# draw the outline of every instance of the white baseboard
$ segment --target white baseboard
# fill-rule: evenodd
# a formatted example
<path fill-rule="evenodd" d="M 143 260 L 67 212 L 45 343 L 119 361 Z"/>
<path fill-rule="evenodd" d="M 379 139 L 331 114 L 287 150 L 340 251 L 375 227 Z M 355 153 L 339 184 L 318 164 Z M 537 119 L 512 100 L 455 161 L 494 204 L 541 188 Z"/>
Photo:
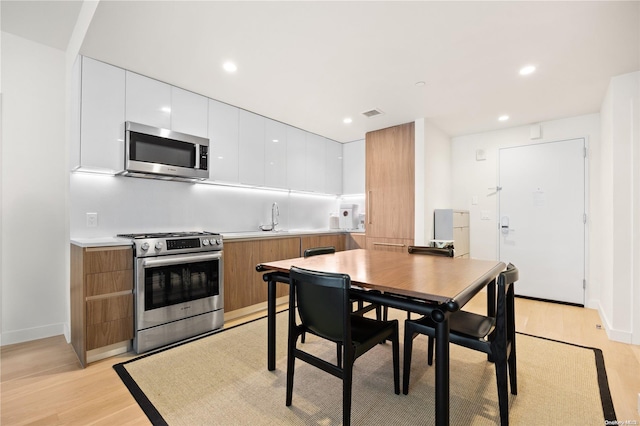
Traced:
<path fill-rule="evenodd" d="M 606 332 L 609 339 L 615 341 L 628 344 L 631 344 L 633 335 L 631 332 L 614 329 L 611 324 L 601 305 L 597 302 L 597 310 Z"/>
<path fill-rule="evenodd" d="M 64 323 L 57 323 L 59 324 L 54 324 L 38 327 L 13 331 L 5 331 L 0 336 L 0 346 L 2 346 L 36 340 L 61 335 L 66 335 L 66 329 L 69 327 Z"/>

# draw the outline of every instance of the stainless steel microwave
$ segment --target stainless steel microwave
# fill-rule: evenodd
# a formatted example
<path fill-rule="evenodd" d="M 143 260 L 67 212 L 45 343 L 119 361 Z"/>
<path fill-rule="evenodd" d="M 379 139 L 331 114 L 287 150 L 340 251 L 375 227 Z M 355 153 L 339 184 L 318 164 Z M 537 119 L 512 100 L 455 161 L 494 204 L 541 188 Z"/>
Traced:
<path fill-rule="evenodd" d="M 125 175 L 143 177 L 205 179 L 209 177 L 208 164 L 209 139 L 160 128 L 153 127 L 128 121 L 125 124 Z"/>

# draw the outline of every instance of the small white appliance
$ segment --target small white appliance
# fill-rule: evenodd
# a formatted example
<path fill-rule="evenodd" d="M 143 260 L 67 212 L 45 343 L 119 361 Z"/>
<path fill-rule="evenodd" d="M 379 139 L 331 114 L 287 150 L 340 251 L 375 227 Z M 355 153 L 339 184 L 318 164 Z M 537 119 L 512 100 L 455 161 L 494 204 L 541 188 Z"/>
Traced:
<path fill-rule="evenodd" d="M 350 230 L 358 228 L 358 221 L 359 217 L 358 212 L 358 204 L 342 204 L 340 207 L 340 215 L 339 213 L 340 227 L 341 229 Z"/>

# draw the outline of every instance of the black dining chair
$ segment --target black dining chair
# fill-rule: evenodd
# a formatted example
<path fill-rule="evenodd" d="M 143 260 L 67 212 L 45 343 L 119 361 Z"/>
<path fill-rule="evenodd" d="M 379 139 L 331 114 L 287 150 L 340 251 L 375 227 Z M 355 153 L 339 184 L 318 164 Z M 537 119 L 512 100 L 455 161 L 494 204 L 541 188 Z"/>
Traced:
<path fill-rule="evenodd" d="M 291 407 L 292 401 L 295 361 L 296 357 L 343 380 L 343 425 L 350 425 L 353 365 L 356 359 L 385 340 L 391 340 L 393 355 L 394 392 L 399 395 L 399 350 L 398 321 L 381 321 L 353 314 L 351 310 L 350 291 L 350 275 L 314 271 L 293 267 L 290 271 L 289 318 L 289 329 L 287 362 L 286 405 Z M 336 343 L 343 359 L 337 365 L 297 348 L 298 336 L 307 332 Z M 296 318 L 296 307 L 301 321 L 299 325 Z"/>
<path fill-rule="evenodd" d="M 380 320 L 382 317 L 382 310 L 380 305 L 374 304 L 372 303 L 365 305 L 363 301 L 355 298 L 352 302 L 357 303 L 357 308 L 352 312 L 359 315 L 363 315 L 368 312 L 375 310 L 376 312 L 376 319 Z M 336 250 L 334 246 L 328 246 L 324 247 L 320 247 L 308 248 L 302 253 L 305 258 L 318 255 L 329 254 L 333 254 Z M 304 334 L 301 341 L 304 343 Z"/>
<path fill-rule="evenodd" d="M 435 256 L 450 257 L 454 257 L 454 249 L 451 247 L 445 248 L 441 248 L 426 246 L 408 246 L 408 253 L 413 254 L 418 254 Z M 383 318 L 385 321 L 388 317 L 388 308 L 389 307 L 385 306 L 383 312 Z M 411 319 L 411 312 L 407 310 L 407 319 Z"/>
<path fill-rule="evenodd" d="M 495 317 L 481 315 L 465 311 L 459 311 L 451 313 L 449 318 L 450 328 L 450 342 L 459 345 L 488 354 L 489 358 L 495 365 L 501 425 L 505 426 L 509 424 L 508 405 L 508 386 L 513 396 L 517 394 L 516 351 L 515 328 L 514 293 L 514 284 L 519 278 L 519 271 L 513 264 L 509 264 L 506 270 L 498 276 L 496 289 L 497 295 Z M 433 365 L 433 345 L 436 325 L 429 315 L 418 320 L 405 320 L 403 378 L 403 393 L 408 394 L 413 340 L 419 333 L 429 336 L 428 357 L 428 364 Z"/>

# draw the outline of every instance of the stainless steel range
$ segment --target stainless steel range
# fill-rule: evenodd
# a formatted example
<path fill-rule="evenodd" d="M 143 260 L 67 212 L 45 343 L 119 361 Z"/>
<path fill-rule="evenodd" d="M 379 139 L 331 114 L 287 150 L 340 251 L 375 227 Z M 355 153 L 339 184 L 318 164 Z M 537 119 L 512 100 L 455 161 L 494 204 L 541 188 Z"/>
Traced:
<path fill-rule="evenodd" d="M 131 238 L 134 246 L 135 304 L 135 326 L 134 351 L 140 353 L 223 327 L 224 322 L 223 295 L 223 243 L 221 234 L 206 232 L 177 232 L 173 233 L 121 234 L 117 237 Z"/>

